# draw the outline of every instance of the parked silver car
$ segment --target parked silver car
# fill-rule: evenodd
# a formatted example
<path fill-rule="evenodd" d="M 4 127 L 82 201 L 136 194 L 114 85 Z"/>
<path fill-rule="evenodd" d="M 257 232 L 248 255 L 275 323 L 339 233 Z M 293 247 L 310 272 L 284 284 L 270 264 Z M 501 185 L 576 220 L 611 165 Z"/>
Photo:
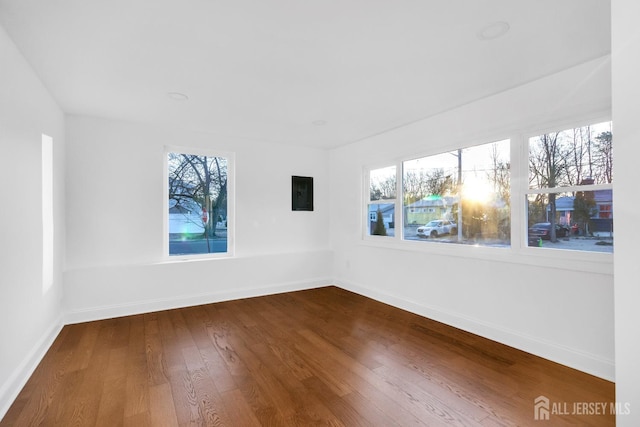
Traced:
<path fill-rule="evenodd" d="M 427 238 L 429 237 L 434 238 L 438 237 L 442 235 L 453 234 L 457 234 L 457 226 L 454 222 L 447 220 L 433 220 L 423 226 L 418 227 L 416 232 L 417 236 L 423 238 Z"/>

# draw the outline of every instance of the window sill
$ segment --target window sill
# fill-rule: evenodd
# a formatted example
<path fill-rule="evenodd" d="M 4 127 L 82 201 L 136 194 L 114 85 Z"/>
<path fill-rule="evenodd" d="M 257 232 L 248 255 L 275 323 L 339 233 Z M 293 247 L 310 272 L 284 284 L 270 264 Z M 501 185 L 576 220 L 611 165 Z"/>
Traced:
<path fill-rule="evenodd" d="M 613 275 L 613 253 L 593 252 L 535 247 L 496 247 L 476 245 L 420 241 L 402 240 L 396 237 L 364 236 L 360 244 L 364 246 L 400 251 L 417 252 L 432 255 L 493 261 L 565 270 L 587 272 L 600 274 Z"/>

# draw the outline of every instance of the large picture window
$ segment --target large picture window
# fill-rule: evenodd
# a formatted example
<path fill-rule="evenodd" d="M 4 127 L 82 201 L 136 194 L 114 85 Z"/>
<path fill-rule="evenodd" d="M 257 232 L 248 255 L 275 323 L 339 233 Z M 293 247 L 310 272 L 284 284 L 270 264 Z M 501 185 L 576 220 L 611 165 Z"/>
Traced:
<path fill-rule="evenodd" d="M 232 221 L 229 208 L 232 182 L 230 181 L 232 164 L 230 156 L 211 153 L 195 153 L 184 150 L 167 151 L 167 205 L 166 238 L 169 256 L 183 256 L 209 254 L 230 254 L 230 221 Z"/>
<path fill-rule="evenodd" d="M 427 156 L 399 159 L 386 167 L 365 169 L 365 236 L 387 236 L 379 241 L 416 249 L 449 246 L 512 248 L 526 263 L 531 255 L 556 258 L 558 251 L 551 253 L 550 249 L 564 250 L 561 256 L 567 259 L 606 260 L 614 249 L 614 232 L 612 122 L 606 121 L 532 136 L 514 132 L 513 138 L 472 146 L 464 146 Z M 441 249 L 454 254 L 456 249 Z M 474 249 L 459 249 L 463 254 Z"/>
<path fill-rule="evenodd" d="M 410 160 L 403 162 L 403 211 L 404 221 L 403 236 L 405 240 L 413 240 L 446 243 L 457 243 L 492 246 L 508 246 L 510 242 L 510 140 L 506 140 Z"/>
<path fill-rule="evenodd" d="M 536 247 L 597 252 L 613 252 L 613 199 L 612 126 L 610 121 L 602 123 L 538 135 L 529 139 L 529 189 L 526 196 L 528 219 L 528 245 Z"/>

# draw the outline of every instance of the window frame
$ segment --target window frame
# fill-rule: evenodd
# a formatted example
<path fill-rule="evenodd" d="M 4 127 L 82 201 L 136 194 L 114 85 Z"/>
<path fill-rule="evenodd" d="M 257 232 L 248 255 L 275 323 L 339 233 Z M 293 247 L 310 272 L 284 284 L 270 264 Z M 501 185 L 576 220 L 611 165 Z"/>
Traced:
<path fill-rule="evenodd" d="M 570 262 L 581 260 L 598 263 L 613 263 L 613 253 L 596 251 L 586 251 L 558 248 L 546 248 L 542 249 L 528 246 L 528 218 L 527 197 L 531 194 L 548 194 L 553 193 L 557 194 L 578 191 L 614 190 L 614 183 L 579 185 L 538 188 L 529 188 L 529 145 L 530 139 L 546 134 L 565 131 L 607 122 L 611 122 L 613 126 L 611 115 L 594 115 L 587 117 L 581 117 L 580 119 L 555 122 L 534 130 L 529 130 L 521 134 L 520 157 L 522 164 L 522 179 L 516 196 L 523 207 L 523 214 L 518 219 L 523 221 L 518 230 L 521 250 L 532 256 L 547 252 L 546 256 L 557 258 L 560 253 L 562 258 Z"/>
<path fill-rule="evenodd" d="M 398 163 L 393 161 L 375 165 L 372 167 L 366 167 L 363 169 L 364 179 L 363 201 L 364 201 L 363 211 L 361 216 L 362 222 L 362 238 L 365 240 L 396 240 L 400 236 L 395 231 L 398 227 L 394 227 L 394 236 L 385 235 L 387 236 L 374 235 L 370 233 L 370 218 L 369 205 L 380 205 L 393 204 L 394 208 L 394 212 L 393 216 L 395 225 L 397 224 L 398 202 L 399 201 L 398 192 L 401 188 L 401 182 L 398 178 Z M 370 194 L 371 182 L 371 172 L 376 170 L 390 168 L 395 168 L 395 177 L 396 181 L 395 198 L 389 199 L 371 200 Z M 364 218 L 368 218 L 365 223 Z"/>
<path fill-rule="evenodd" d="M 455 156 L 461 156 L 464 150 L 472 150 L 477 148 L 499 143 L 508 142 L 510 156 L 509 157 L 511 162 L 511 153 L 513 149 L 513 138 L 505 137 L 496 138 L 485 138 L 470 140 L 466 140 L 466 144 L 457 144 L 455 148 L 438 150 L 429 154 L 416 155 L 404 157 L 398 161 L 401 169 L 401 180 L 399 184 L 399 190 L 401 195 L 400 199 L 399 207 L 403 221 L 405 220 L 404 211 L 404 193 L 405 163 L 430 157 L 434 157 L 449 154 Z M 418 241 L 429 244 L 444 244 L 448 243 L 457 246 L 493 247 L 498 249 L 511 247 L 511 243 L 504 245 L 499 245 L 479 244 L 473 245 L 468 242 L 459 243 L 457 242 L 438 242 L 418 240 Z M 406 224 L 402 222 L 402 229 L 401 240 L 415 242 L 417 239 L 410 239 L 403 234 L 406 230 Z M 463 160 L 463 167 L 458 176 L 462 177 L 465 173 L 469 173 L 471 170 L 464 167 L 467 164 Z M 512 206 L 511 171 L 511 167 L 509 167 L 510 189 L 510 194 L 509 201 L 511 210 Z M 450 220 L 458 227 L 461 218 L 459 216 Z M 460 188 L 462 193 L 457 195 L 461 200 L 465 199 L 461 196 L 465 192 L 464 186 Z M 424 208 L 429 209 L 429 213 L 434 212 L 436 208 Z M 457 151 L 457 155 L 453 153 Z M 462 231 L 462 228 L 457 229 Z"/>
<path fill-rule="evenodd" d="M 511 245 L 507 247 L 443 244 L 426 244 L 422 242 L 403 239 L 402 232 L 396 233 L 394 237 L 383 238 L 368 235 L 366 225 L 362 223 L 362 245 L 422 253 L 430 255 L 460 257 L 567 270 L 576 270 L 601 274 L 613 274 L 613 253 L 570 250 L 549 250 L 541 251 L 528 246 L 528 224 L 526 198 L 528 187 L 528 146 L 529 138 L 562 129 L 566 130 L 604 122 L 612 121 L 610 110 L 601 110 L 588 114 L 583 114 L 558 120 L 550 120 L 530 126 L 519 126 L 498 131 L 452 138 L 449 144 L 437 146 L 429 150 L 409 151 L 392 157 L 386 161 L 378 161 L 363 165 L 363 199 L 360 221 L 364 221 L 368 214 L 369 192 L 369 178 L 371 170 L 395 165 L 397 174 L 402 174 L 402 165 L 404 161 L 438 154 L 485 144 L 489 141 L 510 140 L 511 190 Z M 404 229 L 404 215 L 397 216 L 397 212 L 401 212 L 403 196 L 401 179 L 397 179 L 397 195 L 395 203 L 396 217 L 396 230 L 400 228 Z M 585 190 L 587 186 L 580 186 L 580 190 Z"/>
<path fill-rule="evenodd" d="M 235 256 L 235 153 L 221 150 L 173 145 L 165 145 L 163 152 L 163 248 L 163 258 L 164 262 L 195 260 L 204 260 L 230 258 Z M 189 154 L 198 156 L 217 157 L 221 157 L 227 159 L 227 248 L 226 252 L 221 252 L 194 254 L 190 254 L 170 255 L 169 250 L 169 184 L 168 157 L 169 153 Z"/>

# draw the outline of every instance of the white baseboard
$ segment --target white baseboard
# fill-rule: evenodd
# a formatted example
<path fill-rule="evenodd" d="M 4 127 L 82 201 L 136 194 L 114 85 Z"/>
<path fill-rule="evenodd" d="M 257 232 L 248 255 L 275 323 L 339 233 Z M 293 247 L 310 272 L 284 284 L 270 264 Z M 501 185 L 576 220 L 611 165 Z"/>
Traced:
<path fill-rule="evenodd" d="M 615 381 L 615 361 L 607 359 L 572 348 L 527 335 L 492 324 L 439 308 L 416 303 L 345 280 L 333 280 L 336 286 L 373 299 L 440 322 L 492 340 L 524 351 L 555 362 L 610 381 Z"/>
<path fill-rule="evenodd" d="M 229 290 L 221 292 L 207 293 L 192 295 L 186 295 L 169 298 L 154 299 L 116 305 L 94 307 L 78 310 L 67 311 L 64 319 L 66 324 L 71 324 L 133 315 L 212 303 L 281 293 L 323 287 L 328 286 L 333 282 L 328 278 L 320 278 L 298 282 L 283 283 L 275 285 L 267 285 L 259 287 Z"/>
<path fill-rule="evenodd" d="M 15 370 L 5 383 L 0 388 L 0 420 L 4 417 L 22 389 L 25 385 L 59 334 L 63 327 L 63 318 L 61 315 L 43 335 L 23 359 L 19 366 Z"/>
<path fill-rule="evenodd" d="M 329 286 L 333 283 L 330 278 L 321 278 L 307 281 L 287 283 L 213 293 L 194 295 L 186 295 L 174 298 L 157 299 L 117 305 L 97 307 L 67 312 L 58 319 L 40 339 L 11 376 L 0 388 L 0 420 L 2 419 L 57 337 L 64 325 L 144 313 L 238 299 L 255 297 Z"/>

